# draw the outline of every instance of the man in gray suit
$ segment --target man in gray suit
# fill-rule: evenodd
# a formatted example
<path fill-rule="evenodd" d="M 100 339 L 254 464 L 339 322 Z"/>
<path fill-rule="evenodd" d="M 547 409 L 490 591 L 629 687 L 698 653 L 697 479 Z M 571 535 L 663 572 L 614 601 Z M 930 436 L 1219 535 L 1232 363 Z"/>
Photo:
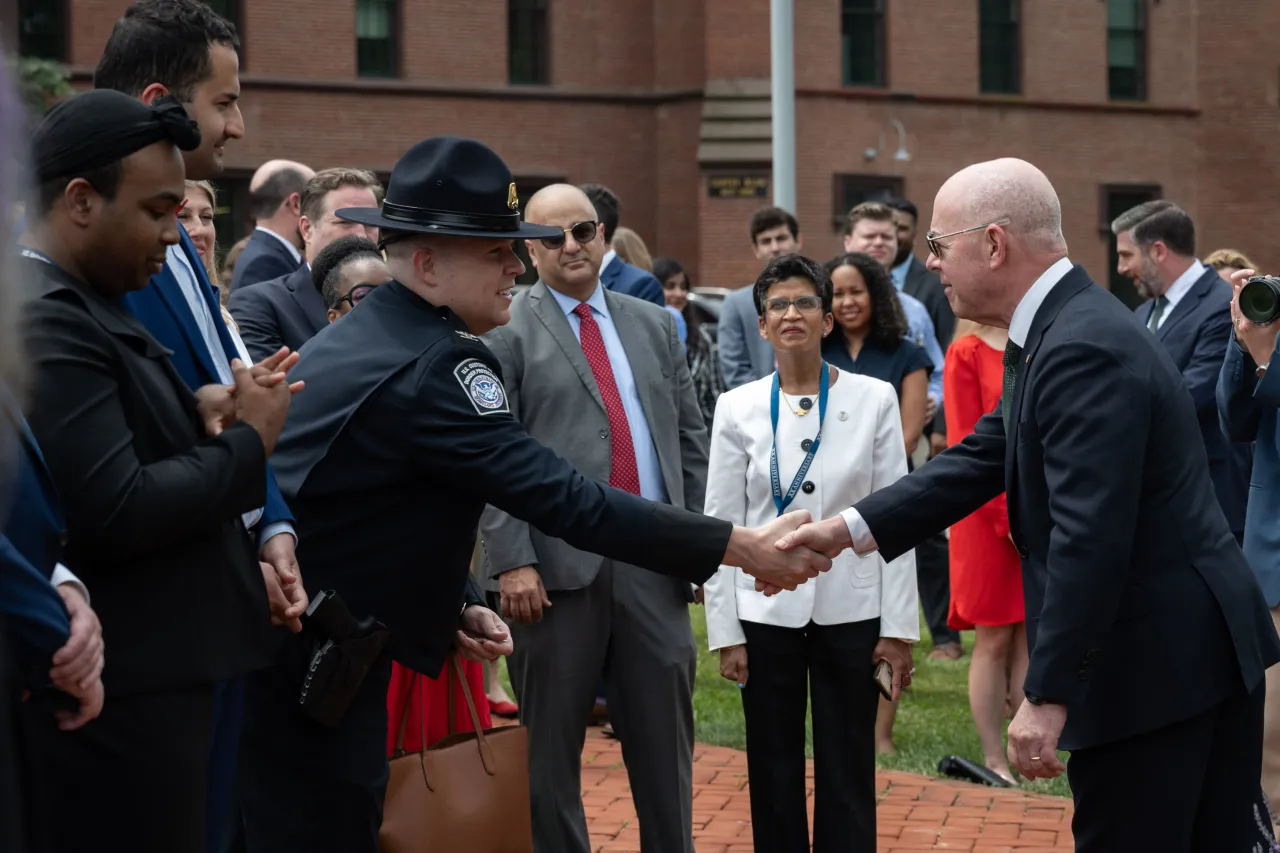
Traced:
<path fill-rule="evenodd" d="M 603 674 L 611 720 L 622 745 L 640 826 L 641 848 L 648 853 L 692 853 L 692 693 L 697 658 L 687 607 L 694 591 L 687 583 L 580 551 L 490 506 L 480 522 L 488 577 L 498 579 L 502 612 L 510 622 L 515 650 L 508 663 L 523 722 L 528 728 L 533 830 L 537 853 L 589 853 L 589 839 L 581 800 L 580 758 L 599 680 Z M 527 203 L 526 221 L 564 228 L 564 237 L 526 242 L 541 281 L 512 301 L 511 321 L 483 338 L 500 361 L 511 410 L 528 431 L 591 478 L 701 513 L 707 468 L 708 438 L 672 316 L 660 307 L 601 287 L 598 270 L 605 251 L 597 214 L 586 195 L 574 186 L 554 185 L 540 191 Z"/>
<path fill-rule="evenodd" d="M 759 317 L 753 298 L 753 288 L 748 284 L 730 293 L 723 301 L 717 328 L 717 337 L 719 356 L 726 387 L 731 389 L 771 374 L 775 368 L 773 347 L 759 334 Z M 752 249 L 762 268 L 777 257 L 802 250 L 803 244 L 796 218 L 786 210 L 776 207 L 764 207 L 754 212 L 750 224 Z"/>

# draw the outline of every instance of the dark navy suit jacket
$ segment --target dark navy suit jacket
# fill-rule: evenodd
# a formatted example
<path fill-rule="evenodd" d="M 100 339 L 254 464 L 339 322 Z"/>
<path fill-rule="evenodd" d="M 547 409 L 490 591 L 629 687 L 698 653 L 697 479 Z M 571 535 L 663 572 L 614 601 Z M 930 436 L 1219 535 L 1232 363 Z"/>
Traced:
<path fill-rule="evenodd" d="M 282 345 L 296 351 L 329 323 L 323 297 L 313 284 L 310 268 L 304 265 L 285 276 L 249 285 L 233 292 L 227 306 L 237 323 L 241 337 L 254 360 L 260 361 L 275 353 Z"/>
<path fill-rule="evenodd" d="M 979 420 L 973 433 L 912 473 L 855 504 L 885 560 L 891 560 L 1006 492 L 1011 533 L 1021 559 L 1029 657 L 1025 691 L 1069 707 L 1059 749 L 1077 750 L 1128 739 L 1189 718 L 1262 683 L 1266 669 L 1280 659 L 1280 644 L 1261 590 L 1216 501 L 1195 410 L 1182 375 L 1159 343 L 1112 294 L 1095 285 L 1077 265 L 1049 291 L 1032 319 L 1010 405 L 1008 433 L 999 407 Z"/>
<path fill-rule="evenodd" d="M 1248 445 L 1230 443 L 1221 426 L 1215 396 L 1227 346 L 1232 336 L 1230 308 L 1233 289 L 1210 267 L 1203 273 L 1163 320 L 1155 335 L 1182 374 L 1185 385 L 1191 394 L 1209 462 L 1210 474 L 1219 503 L 1233 532 L 1239 534 L 1244 530 L 1253 452 Z M 1154 301 L 1147 301 L 1134 311 L 1145 326 L 1153 309 Z"/>
<path fill-rule="evenodd" d="M 287 275 L 298 269 L 301 264 L 281 241 L 274 236 L 256 228 L 250 236 L 235 264 L 230 290 L 233 293 L 245 287 Z"/>
<path fill-rule="evenodd" d="M 0 533 L 0 614 L 7 626 L 24 678 L 34 686 L 47 683 L 51 656 L 67 642 L 70 632 L 69 618 L 61 597 L 51 583 L 51 575 L 61 555 L 65 526 L 57 491 L 46 467 L 42 453 L 23 416 L 5 389 L 0 388 L 0 418 L 10 421 L 17 435 L 15 482 L 10 485 L 13 501 Z"/>
<path fill-rule="evenodd" d="M 1254 456 L 1248 498 L 1243 545 L 1245 554 L 1262 587 L 1269 608 L 1280 606 L 1280 366 L 1267 372 L 1260 381 L 1256 376 L 1256 361 L 1233 340 L 1226 344 L 1226 352 L 1217 386 L 1217 404 L 1222 426 L 1231 441 L 1252 443 Z M 1280 365 L 1274 354 L 1270 362 Z"/>
<path fill-rule="evenodd" d="M 125 304 L 159 343 L 172 351 L 169 358 L 181 377 L 193 391 L 205 385 L 220 381 L 215 365 L 173 271 L 167 263 L 162 272 L 152 277 L 147 287 L 127 294 L 123 299 Z M 282 498 L 271 469 L 268 464 L 264 512 L 256 528 L 261 531 L 278 522 L 293 522 L 293 516 Z M 196 275 L 198 283 L 215 319 L 222 321 L 217 292 L 209 282 L 203 265 L 185 229 L 180 228 L 181 246 Z M 237 348 L 224 322 L 216 322 L 220 340 L 228 359 L 239 357 Z"/>
<path fill-rule="evenodd" d="M 609 290 L 639 298 L 653 303 L 659 306 L 665 306 L 665 299 L 661 285 L 652 274 L 626 262 L 616 255 L 600 275 L 601 283 Z"/>

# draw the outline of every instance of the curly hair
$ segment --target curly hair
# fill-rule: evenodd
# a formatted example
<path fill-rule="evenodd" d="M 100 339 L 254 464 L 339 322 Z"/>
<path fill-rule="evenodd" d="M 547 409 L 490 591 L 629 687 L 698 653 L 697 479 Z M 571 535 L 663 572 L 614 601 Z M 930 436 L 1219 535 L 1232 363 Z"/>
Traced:
<path fill-rule="evenodd" d="M 851 266 L 861 274 L 869 295 L 871 308 L 871 317 L 867 340 L 874 345 L 887 351 L 895 351 L 909 328 L 898 296 L 889 274 L 881 264 L 865 253 L 846 253 L 837 256 L 826 263 L 825 270 L 829 277 L 841 266 Z M 838 319 L 835 327 L 841 328 Z"/>
<path fill-rule="evenodd" d="M 798 278 L 806 280 L 812 284 L 816 295 L 821 298 L 823 314 L 829 314 L 832 310 L 833 290 L 829 274 L 816 262 L 795 252 L 773 259 L 760 274 L 753 288 L 754 301 L 758 316 L 764 316 L 766 298 L 770 289 L 774 285 L 792 278 Z"/>
<path fill-rule="evenodd" d="M 319 253 L 312 264 L 311 274 L 313 284 L 323 297 L 327 307 L 334 307 L 340 295 L 337 291 L 339 276 L 342 268 L 351 262 L 362 259 L 383 260 L 383 256 L 374 243 L 366 238 L 355 235 L 347 235 L 332 242 Z"/>

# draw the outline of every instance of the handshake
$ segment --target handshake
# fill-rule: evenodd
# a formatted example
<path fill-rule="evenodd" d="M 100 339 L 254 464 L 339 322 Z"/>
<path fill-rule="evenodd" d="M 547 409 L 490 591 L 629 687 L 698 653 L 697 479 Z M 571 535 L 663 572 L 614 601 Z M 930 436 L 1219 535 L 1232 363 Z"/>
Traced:
<path fill-rule="evenodd" d="M 845 521 L 839 516 L 814 523 L 808 512 L 802 510 L 781 515 L 771 523 L 755 529 L 734 527 L 723 561 L 724 565 L 739 567 L 756 578 L 756 589 L 770 596 L 785 590 L 792 590 L 831 567 L 833 558 L 853 544 Z"/>

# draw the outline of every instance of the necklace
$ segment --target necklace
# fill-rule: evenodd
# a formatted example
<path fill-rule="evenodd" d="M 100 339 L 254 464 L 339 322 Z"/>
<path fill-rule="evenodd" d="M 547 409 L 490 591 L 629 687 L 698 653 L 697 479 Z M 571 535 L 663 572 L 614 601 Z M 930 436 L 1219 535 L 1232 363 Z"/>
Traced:
<path fill-rule="evenodd" d="M 813 404 L 812 399 L 808 396 L 802 396 L 799 403 L 799 410 L 792 405 L 789 395 L 783 394 L 783 398 L 786 403 L 788 408 L 798 417 L 803 417 L 812 411 Z"/>

